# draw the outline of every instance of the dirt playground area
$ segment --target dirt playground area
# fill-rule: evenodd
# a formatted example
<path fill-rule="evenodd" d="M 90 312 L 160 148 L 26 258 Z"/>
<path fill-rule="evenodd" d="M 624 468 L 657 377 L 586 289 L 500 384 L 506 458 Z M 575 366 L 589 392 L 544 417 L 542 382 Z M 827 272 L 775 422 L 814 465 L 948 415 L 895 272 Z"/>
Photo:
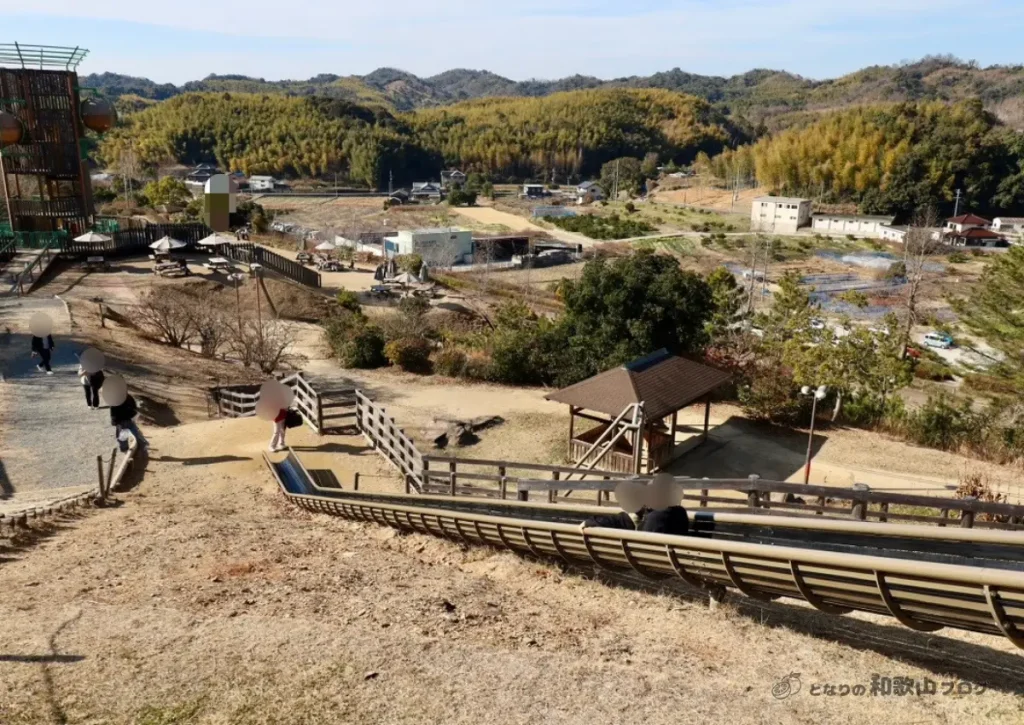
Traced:
<path fill-rule="evenodd" d="M 1024 657 L 1004 638 L 946 629 L 932 634 L 909 631 L 887 617 L 864 613 L 832 617 L 789 599 L 765 604 L 735 594 L 712 611 L 703 592 L 641 584 L 593 570 L 530 560 L 504 552 L 301 511 L 289 505 L 263 462 L 271 427 L 258 419 L 210 420 L 206 388 L 260 378 L 237 365 L 161 345 L 112 320 L 101 326 L 96 298 L 127 306 L 159 282 L 131 260 L 102 275 L 60 270 L 34 294 L 64 298 L 74 320 L 68 336 L 106 351 L 109 368 L 123 372 L 143 406 L 142 425 L 152 446 L 108 509 L 85 509 L 37 522 L 0 541 L 0 724 L 243 725 L 434 723 L 678 725 L 682 723 L 790 724 L 831 723 L 1020 723 L 1024 717 Z M 296 337 L 290 365 L 327 384 L 355 384 L 376 401 L 428 452 L 427 434 L 439 418 L 499 415 L 505 422 L 481 433 L 479 444 L 446 452 L 463 457 L 558 463 L 565 455 L 568 411 L 544 399 L 545 389 L 516 389 L 393 372 L 340 370 L 325 352 L 314 316 L 316 300 L 283 283 L 268 290 Z M 967 459 L 918 449 L 868 433 L 828 429 L 816 439 L 815 469 L 836 485 L 876 478 L 929 489 L 956 477 Z M 806 435 L 756 427 L 731 406 L 714 405 L 711 444 L 673 469 L 681 475 L 799 475 Z M 333 470 L 345 488 L 359 472 L 361 490 L 400 493 L 402 484 L 394 469 L 353 430 L 319 437 L 305 427 L 288 431 L 288 443 L 308 467 Z M 877 677 L 936 683 L 935 695 L 870 695 Z M 684 425 L 703 421 L 703 408 L 685 413 Z M 839 696 L 842 686 L 864 688 L 861 696 Z M 1009 469 L 991 467 L 992 476 L 1016 475 Z"/>

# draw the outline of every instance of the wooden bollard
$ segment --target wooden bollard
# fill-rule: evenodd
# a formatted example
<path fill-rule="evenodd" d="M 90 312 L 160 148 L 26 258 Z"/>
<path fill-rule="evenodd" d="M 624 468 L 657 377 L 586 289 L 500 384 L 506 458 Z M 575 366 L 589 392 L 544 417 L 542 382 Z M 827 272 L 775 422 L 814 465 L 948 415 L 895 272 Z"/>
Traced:
<path fill-rule="evenodd" d="M 353 478 L 353 490 L 358 492 L 359 488 L 359 482 L 360 476 L 359 472 L 355 472 Z M 408 493 L 408 478 L 407 481 L 407 488 L 406 492 Z"/>

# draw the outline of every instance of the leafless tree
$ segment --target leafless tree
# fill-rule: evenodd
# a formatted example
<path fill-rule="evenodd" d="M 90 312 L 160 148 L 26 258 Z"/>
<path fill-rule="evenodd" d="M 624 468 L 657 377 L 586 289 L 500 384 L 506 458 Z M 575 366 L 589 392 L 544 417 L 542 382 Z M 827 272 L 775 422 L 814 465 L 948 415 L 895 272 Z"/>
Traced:
<path fill-rule="evenodd" d="M 910 341 L 911 330 L 920 320 L 918 309 L 923 285 L 928 280 L 927 267 L 929 260 L 944 246 L 938 229 L 937 212 L 932 206 L 919 210 L 908 230 L 904 242 L 904 262 L 907 280 L 903 302 L 904 321 L 901 336 L 901 345 L 904 357 Z"/>
<path fill-rule="evenodd" d="M 461 253 L 456 242 L 450 240 L 446 240 L 425 247 L 420 250 L 420 254 L 424 264 L 431 268 L 436 268 L 444 270 L 451 269 L 460 258 Z"/>
<path fill-rule="evenodd" d="M 195 311 L 196 297 L 183 288 L 163 287 L 148 292 L 143 296 L 137 311 L 138 319 L 142 327 L 159 340 L 176 347 L 187 347 L 197 336 L 197 321 Z"/>
<path fill-rule="evenodd" d="M 262 328 L 259 320 L 250 316 L 242 318 L 240 327 L 236 324 L 231 327 L 231 335 L 228 346 L 232 353 L 247 367 L 257 366 L 264 374 L 272 374 L 288 359 L 290 351 L 295 341 L 294 330 L 286 323 L 271 319 L 262 321 Z"/>

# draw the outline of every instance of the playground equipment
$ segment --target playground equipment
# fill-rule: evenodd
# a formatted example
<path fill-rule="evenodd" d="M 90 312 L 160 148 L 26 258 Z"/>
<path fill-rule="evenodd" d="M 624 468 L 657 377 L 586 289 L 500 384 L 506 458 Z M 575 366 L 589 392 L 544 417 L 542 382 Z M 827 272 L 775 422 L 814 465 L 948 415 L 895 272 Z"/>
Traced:
<path fill-rule="evenodd" d="M 1015 646 L 1024 649 L 1024 534 L 981 531 L 946 531 L 939 528 L 706 513 L 697 513 L 693 536 L 671 536 L 597 528 L 580 529 L 578 523 L 601 508 L 421 496 L 371 494 L 319 487 L 292 451 L 280 464 L 265 459 L 288 500 L 307 510 L 475 544 L 488 545 L 543 559 L 558 559 L 571 566 L 590 565 L 664 582 L 674 579 L 705 590 L 718 602 L 729 588 L 763 602 L 785 597 L 803 600 L 822 612 L 838 615 L 860 610 L 889 616 L 909 628 L 930 633 L 945 627 L 1006 636 Z"/>

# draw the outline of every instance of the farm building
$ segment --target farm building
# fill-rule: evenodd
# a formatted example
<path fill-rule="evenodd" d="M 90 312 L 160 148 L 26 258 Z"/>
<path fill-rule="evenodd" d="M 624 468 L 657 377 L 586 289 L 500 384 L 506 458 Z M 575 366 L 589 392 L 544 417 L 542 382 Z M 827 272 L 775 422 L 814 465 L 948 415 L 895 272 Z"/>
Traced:
<path fill-rule="evenodd" d="M 796 233 L 799 228 L 807 226 L 811 220 L 811 201 L 807 199 L 767 196 L 754 199 L 751 212 L 751 230 L 757 232 Z"/>
<path fill-rule="evenodd" d="M 433 228 L 435 229 L 406 230 L 384 237 L 384 251 L 389 255 L 420 254 L 427 263 L 448 264 L 471 262 L 473 255 L 473 239 L 471 231 L 452 228 Z"/>
<path fill-rule="evenodd" d="M 250 190 L 255 192 L 260 191 L 270 191 L 274 190 L 277 181 L 271 176 L 251 176 L 249 182 Z"/>
<path fill-rule="evenodd" d="M 523 184 L 521 196 L 525 198 L 536 198 L 545 196 L 546 194 L 545 186 L 542 184 Z"/>
<path fill-rule="evenodd" d="M 908 226 L 902 226 L 882 225 L 879 230 L 879 238 L 886 241 L 902 244 L 905 243 L 909 228 Z"/>
<path fill-rule="evenodd" d="M 895 219 L 890 216 L 856 215 L 822 214 L 815 214 L 812 218 L 812 228 L 814 232 L 829 234 L 848 234 L 863 237 L 878 238 L 882 236 L 882 228 L 892 225 Z"/>
<path fill-rule="evenodd" d="M 603 190 L 595 181 L 585 181 L 577 186 L 576 191 L 577 200 L 579 204 L 585 203 L 588 198 L 596 201 L 606 198 Z"/>
<path fill-rule="evenodd" d="M 456 169 L 441 171 L 441 187 L 446 190 L 455 187 L 460 187 L 466 183 L 467 177 L 465 173 Z"/>

